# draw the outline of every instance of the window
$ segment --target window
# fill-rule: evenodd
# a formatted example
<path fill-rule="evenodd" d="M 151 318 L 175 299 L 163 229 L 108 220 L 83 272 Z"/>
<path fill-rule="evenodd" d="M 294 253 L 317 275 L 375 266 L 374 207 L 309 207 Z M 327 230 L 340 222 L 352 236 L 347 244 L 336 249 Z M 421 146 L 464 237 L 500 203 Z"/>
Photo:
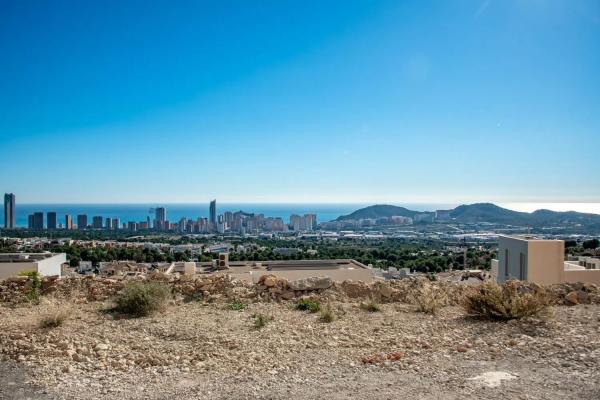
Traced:
<path fill-rule="evenodd" d="M 526 274 L 525 267 L 525 255 L 522 253 L 520 253 L 519 266 L 519 276 L 520 280 L 526 280 L 526 279 L 525 272 Z"/>
<path fill-rule="evenodd" d="M 505 278 L 507 278 L 510 276 L 509 271 L 509 250 L 507 249 L 505 249 L 504 259 L 505 269 Z"/>

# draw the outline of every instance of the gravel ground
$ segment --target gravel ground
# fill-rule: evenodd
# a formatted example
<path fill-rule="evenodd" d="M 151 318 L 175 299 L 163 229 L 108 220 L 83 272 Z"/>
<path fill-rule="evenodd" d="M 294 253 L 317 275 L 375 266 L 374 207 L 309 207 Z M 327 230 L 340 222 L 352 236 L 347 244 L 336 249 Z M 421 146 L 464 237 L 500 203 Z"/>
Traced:
<path fill-rule="evenodd" d="M 45 301 L 42 305 L 12 308 L 0 306 L 0 393 L 0 399 L 166 399 L 170 398 L 225 399 L 257 398 L 270 399 L 298 398 L 315 399 L 394 399 L 400 397 L 426 399 L 485 399 L 494 398 L 549 399 L 600 399 L 600 305 L 584 305 L 553 308 L 554 316 L 545 322 L 537 321 L 501 323 L 469 320 L 459 307 L 445 307 L 435 316 L 416 313 L 410 306 L 402 304 L 383 304 L 380 312 L 368 313 L 354 303 L 331 303 L 337 319 L 329 324 L 321 322 L 318 315 L 294 310 L 291 303 L 256 303 L 241 311 L 226 310 L 223 304 L 188 303 L 171 306 L 166 313 L 149 318 L 117 319 L 102 311 L 109 305 L 97 302 L 72 306 L 71 317 L 59 327 L 51 329 L 38 328 L 40 317 L 68 306 Z M 261 330 L 254 326 L 254 314 L 264 314 L 269 321 Z"/>

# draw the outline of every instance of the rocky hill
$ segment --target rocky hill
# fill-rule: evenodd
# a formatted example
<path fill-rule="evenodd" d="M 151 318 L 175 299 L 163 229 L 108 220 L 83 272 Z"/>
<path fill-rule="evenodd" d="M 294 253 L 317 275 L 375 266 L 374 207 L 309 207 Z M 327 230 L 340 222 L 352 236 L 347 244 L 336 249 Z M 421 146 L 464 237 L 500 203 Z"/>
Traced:
<path fill-rule="evenodd" d="M 462 205 L 450 210 L 451 221 L 462 223 L 480 223 L 484 222 L 491 223 L 524 226 L 540 227 L 562 225 L 579 225 L 592 228 L 600 228 L 600 215 L 587 213 L 581 213 L 572 211 L 566 212 L 559 212 L 548 210 L 538 210 L 531 213 L 515 211 L 503 208 L 491 203 L 477 203 L 468 205 Z M 374 205 L 357 210 L 350 214 L 337 217 L 337 221 L 398 216 L 413 217 L 421 212 L 407 209 L 403 207 L 388 205 Z"/>

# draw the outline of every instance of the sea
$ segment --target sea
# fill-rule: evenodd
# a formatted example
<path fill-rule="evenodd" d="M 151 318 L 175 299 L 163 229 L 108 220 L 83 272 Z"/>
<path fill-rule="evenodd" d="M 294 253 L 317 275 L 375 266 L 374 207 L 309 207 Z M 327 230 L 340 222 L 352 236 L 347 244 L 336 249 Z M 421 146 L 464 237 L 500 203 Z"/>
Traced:
<path fill-rule="evenodd" d="M 68 214 L 73 217 L 73 223 L 76 223 L 76 215 L 86 214 L 90 224 L 93 216 L 119 218 L 121 222 L 136 221 L 145 221 L 147 217 L 154 219 L 154 208 L 159 207 L 165 207 L 167 212 L 167 219 L 172 222 L 178 222 L 181 218 L 194 219 L 201 217 L 209 217 L 209 203 L 203 204 L 63 204 L 22 204 L 16 203 L 16 223 L 18 227 L 26 227 L 28 222 L 28 215 L 37 212 L 43 212 L 46 219 L 46 212 L 56 212 L 58 224 L 64 223 L 64 216 Z M 316 214 L 318 223 L 334 220 L 341 215 L 345 215 L 371 204 L 346 203 L 336 204 L 311 204 L 305 203 L 301 204 L 285 203 L 276 204 L 244 203 L 217 203 L 217 214 L 221 214 L 227 211 L 235 212 L 241 210 L 248 213 L 263 214 L 267 217 L 282 217 L 287 223 L 291 214 Z M 443 204 L 412 203 L 414 204 L 395 204 L 415 211 L 431 211 L 444 208 L 450 208 L 457 205 Z M 0 215 L 0 226 L 4 226 L 4 215 Z"/>
<path fill-rule="evenodd" d="M 195 219 L 199 217 L 208 217 L 209 211 L 208 203 L 204 204 L 184 204 L 180 203 L 172 204 L 22 204 L 16 203 L 16 223 L 18 227 L 27 227 L 28 215 L 37 212 L 47 213 L 52 211 L 57 213 L 57 223 L 64 223 L 64 217 L 67 213 L 73 217 L 73 222 L 76 223 L 76 216 L 80 214 L 86 214 L 90 223 L 93 216 L 119 218 L 121 222 L 136 221 L 145 221 L 147 217 L 154 218 L 154 208 L 159 207 L 165 207 L 167 211 L 167 219 L 172 222 L 178 221 L 182 218 Z M 316 214 L 318 222 L 330 221 L 371 204 L 349 203 L 332 204 L 306 203 L 297 204 L 291 203 L 217 203 L 217 213 L 221 214 L 227 211 L 235 212 L 240 210 L 250 213 L 263 214 L 267 217 L 281 217 L 287 222 L 291 214 Z M 529 212 L 542 208 L 557 211 L 576 211 L 600 214 L 600 203 L 523 203 L 498 203 L 498 205 L 512 210 Z M 401 206 L 411 210 L 420 211 L 433 211 L 441 209 L 450 209 L 460 205 L 455 203 L 393 203 L 393 205 Z M 0 226 L 4 226 L 4 214 L 0 213 Z"/>

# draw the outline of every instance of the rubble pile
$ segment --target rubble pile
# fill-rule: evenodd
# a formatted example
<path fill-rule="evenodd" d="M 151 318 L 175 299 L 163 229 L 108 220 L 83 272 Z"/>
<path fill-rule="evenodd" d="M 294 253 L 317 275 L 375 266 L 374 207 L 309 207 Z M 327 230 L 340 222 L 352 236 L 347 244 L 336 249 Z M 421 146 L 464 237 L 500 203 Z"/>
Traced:
<path fill-rule="evenodd" d="M 92 276 L 59 278 L 55 276 L 41 278 L 40 295 L 61 299 L 68 299 L 76 303 L 99 301 L 105 301 L 112 298 L 131 280 L 143 280 L 163 282 L 171 287 L 175 296 L 180 296 L 187 300 L 201 300 L 211 302 L 224 302 L 234 300 L 243 300 L 249 302 L 264 302 L 290 300 L 308 295 L 326 301 L 357 301 L 370 299 L 383 303 L 402 303 L 413 304 L 427 286 L 443 293 L 444 305 L 459 305 L 471 286 L 451 281 L 432 281 L 425 277 L 415 277 L 407 279 L 368 283 L 356 281 L 333 282 L 330 277 L 318 276 L 289 280 L 270 274 L 261 276 L 256 284 L 245 281 L 232 279 L 230 275 L 223 273 L 191 276 L 155 272 L 146 276 L 139 276 L 129 279 L 114 279 Z M 553 304 L 562 305 L 589 304 L 600 304 L 600 288 L 594 284 L 584 283 L 564 283 L 545 287 Z M 28 295 L 32 289 L 32 280 L 24 275 L 0 281 L 0 303 L 22 304 L 31 301 Z M 521 283 L 521 291 L 539 290 L 541 286 L 531 283 Z"/>

